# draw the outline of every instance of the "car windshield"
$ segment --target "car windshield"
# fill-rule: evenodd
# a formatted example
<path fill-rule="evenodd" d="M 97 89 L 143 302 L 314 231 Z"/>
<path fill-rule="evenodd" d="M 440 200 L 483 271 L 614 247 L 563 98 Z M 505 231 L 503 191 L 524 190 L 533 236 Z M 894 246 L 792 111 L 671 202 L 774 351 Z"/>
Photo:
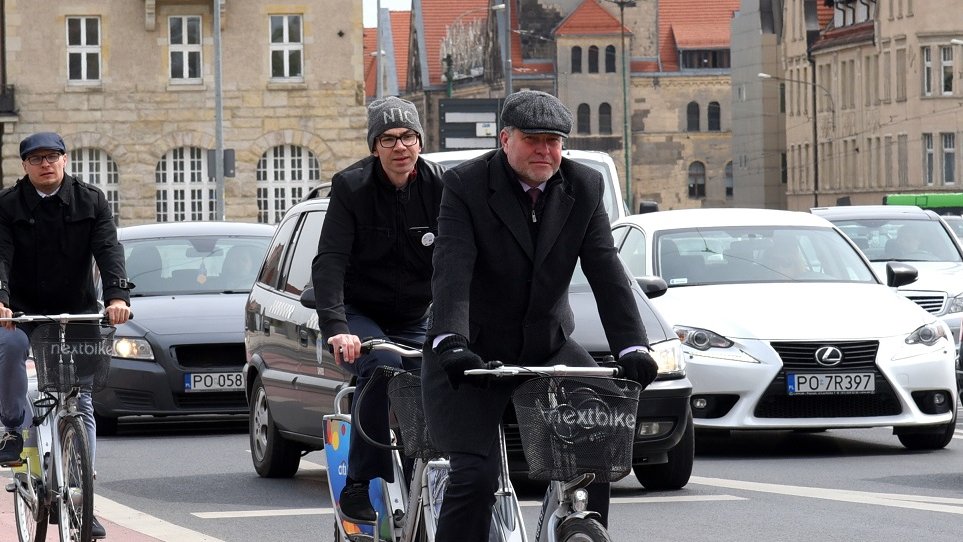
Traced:
<path fill-rule="evenodd" d="M 797 281 L 808 282 L 848 282 L 877 283 L 875 275 L 860 257 L 858 252 L 833 229 L 780 226 L 746 226 L 673 230 L 662 232 L 655 236 L 655 267 L 670 287 L 718 284 Z"/>
<path fill-rule="evenodd" d="M 266 237 L 214 236 L 198 236 L 128 240 L 123 241 L 128 278 L 136 285 L 131 296 L 145 296 L 179 294 L 199 294 L 223 292 L 250 292 L 270 239 Z"/>
<path fill-rule="evenodd" d="M 963 239 L 963 216 L 957 216 L 954 215 L 950 216 L 943 216 L 944 221 L 949 225 L 958 239 Z"/>
<path fill-rule="evenodd" d="M 850 220 L 834 220 L 835 224 L 855 242 L 871 261 L 877 262 L 888 261 L 925 262 L 962 262 L 961 256 L 954 243 L 952 238 L 939 221 L 933 220 L 881 219 L 852 219 Z"/>

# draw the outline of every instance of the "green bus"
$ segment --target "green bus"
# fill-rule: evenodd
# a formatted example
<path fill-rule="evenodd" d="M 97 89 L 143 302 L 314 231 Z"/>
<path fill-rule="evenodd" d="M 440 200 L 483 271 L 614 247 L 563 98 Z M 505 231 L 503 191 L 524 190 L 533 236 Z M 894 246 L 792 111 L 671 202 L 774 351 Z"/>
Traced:
<path fill-rule="evenodd" d="M 888 205 L 914 205 L 924 209 L 930 209 L 942 215 L 949 214 L 954 214 L 958 215 L 963 214 L 963 193 L 941 192 L 935 193 L 914 193 L 892 194 L 884 196 L 883 200 L 883 204 Z"/>

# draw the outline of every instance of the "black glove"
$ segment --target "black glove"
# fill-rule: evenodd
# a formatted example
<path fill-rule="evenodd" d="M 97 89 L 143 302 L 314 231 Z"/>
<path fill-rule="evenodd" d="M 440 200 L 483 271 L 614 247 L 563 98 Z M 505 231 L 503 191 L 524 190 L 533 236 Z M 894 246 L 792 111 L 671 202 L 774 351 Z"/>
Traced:
<path fill-rule="evenodd" d="M 618 363 L 622 370 L 622 377 L 631 380 L 638 382 L 644 390 L 655 379 L 658 373 L 658 365 L 648 352 L 642 349 L 638 349 L 627 353 L 620 357 Z"/>
<path fill-rule="evenodd" d="M 482 359 L 468 348 L 466 339 L 459 335 L 453 335 L 443 339 L 434 350 L 437 355 L 438 362 L 445 371 L 450 384 L 456 391 L 461 383 L 466 382 L 481 385 L 485 379 L 465 375 L 463 371 L 471 369 L 485 369 L 486 365 Z"/>

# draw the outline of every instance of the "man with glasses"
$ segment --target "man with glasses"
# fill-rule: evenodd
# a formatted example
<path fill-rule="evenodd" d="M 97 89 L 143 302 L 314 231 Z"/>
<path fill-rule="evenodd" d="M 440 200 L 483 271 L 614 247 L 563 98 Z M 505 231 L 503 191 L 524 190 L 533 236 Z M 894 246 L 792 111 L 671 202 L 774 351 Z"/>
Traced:
<path fill-rule="evenodd" d="M 312 275 L 322 340 L 318 348 L 332 348 L 336 361 L 357 378 L 356 398 L 379 366 L 409 368 L 399 355 L 381 351 L 361 356 L 360 341 L 372 338 L 387 338 L 422 345 L 426 329 L 426 314 L 431 296 L 432 256 L 442 189 L 443 167 L 420 158 L 424 132 L 413 103 L 394 96 L 373 101 L 369 106 L 367 142 L 371 155 L 333 175 L 330 200 L 320 237 L 318 253 L 313 262 Z M 344 517 L 361 522 L 374 522 L 375 513 L 368 496 L 369 481 L 377 477 L 394 480 L 389 452 L 372 447 L 352 431 L 346 484 L 337 503 Z M 367 390 L 363 406 L 355 400 L 352 416 L 364 426 L 365 432 L 380 442 L 388 442 L 388 406 L 383 381 L 370 380 L 372 386 L 380 383 L 381 389 Z"/>
<path fill-rule="evenodd" d="M 129 288 L 122 245 L 118 241 L 111 211 L 105 196 L 99 189 L 65 173 L 67 158 L 64 140 L 53 132 L 40 132 L 29 136 L 20 142 L 20 154 L 26 175 L 0 194 L 0 317 L 11 317 L 13 309 L 30 314 L 92 313 L 99 311 L 92 275 L 92 260 L 97 262 L 103 286 L 103 298 L 111 324 L 118 325 L 130 319 Z M 22 329 L 6 321 L 0 328 L 0 418 L 5 429 L 0 441 L 0 466 L 19 464 L 23 444 L 21 430 L 29 424 L 32 414 L 26 399 L 27 381 L 25 362 L 28 353 L 30 325 Z M 92 462 L 95 452 L 95 422 L 90 390 L 80 393 L 78 404 L 86 426 Z M 93 538 L 104 538 L 107 532 L 95 517 L 92 532 Z"/>

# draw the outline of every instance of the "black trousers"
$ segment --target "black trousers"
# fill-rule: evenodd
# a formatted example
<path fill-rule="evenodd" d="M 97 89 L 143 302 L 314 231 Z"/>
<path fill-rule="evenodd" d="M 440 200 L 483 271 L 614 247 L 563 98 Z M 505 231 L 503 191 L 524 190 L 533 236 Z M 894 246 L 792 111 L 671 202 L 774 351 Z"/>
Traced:
<path fill-rule="evenodd" d="M 486 455 L 459 453 L 450 453 L 451 468 L 449 482 L 440 513 L 436 542 L 488 542 L 492 517 L 491 510 L 494 503 L 500 469 L 500 452 L 496 438 L 492 447 Z M 589 495 L 589 509 L 600 514 L 602 525 L 607 526 L 610 491 L 610 483 L 594 483 L 587 487 Z"/>

